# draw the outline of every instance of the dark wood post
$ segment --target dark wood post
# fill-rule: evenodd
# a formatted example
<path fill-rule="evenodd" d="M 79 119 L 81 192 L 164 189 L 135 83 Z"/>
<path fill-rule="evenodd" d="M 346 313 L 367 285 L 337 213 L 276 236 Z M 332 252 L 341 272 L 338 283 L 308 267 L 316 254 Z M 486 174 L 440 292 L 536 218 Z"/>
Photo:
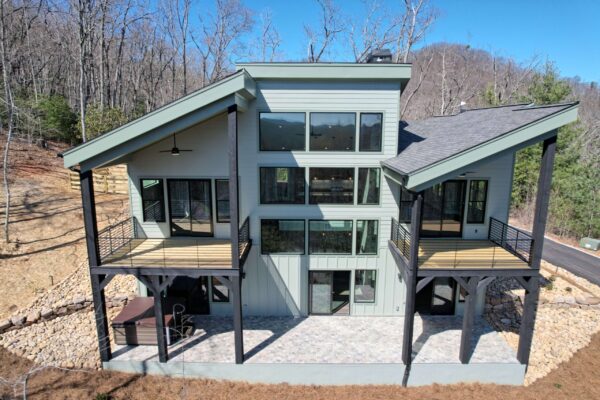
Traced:
<path fill-rule="evenodd" d="M 553 167 L 556 149 L 557 136 L 555 135 L 545 140 L 543 144 L 543 150 L 537 189 L 536 204 L 532 233 L 533 243 L 531 255 L 531 268 L 539 270 L 541 262 L 547 218 L 551 188 Z M 539 275 L 529 278 L 525 294 L 522 319 L 519 334 L 519 341 L 517 355 L 519 362 L 526 365 L 529 361 L 531 347 L 538 301 L 539 295 Z"/>
<path fill-rule="evenodd" d="M 96 275 L 92 273 L 92 269 L 100 265 L 100 258 L 99 249 L 97 241 L 98 234 L 97 225 L 92 171 L 80 172 L 80 177 L 85 238 L 90 271 L 92 295 L 96 325 L 98 340 L 98 345 L 101 361 L 104 362 L 111 360 L 111 354 L 109 334 L 109 327 L 107 318 L 105 297 L 102 285 L 102 281 L 106 278 L 105 275 Z"/>
<path fill-rule="evenodd" d="M 421 192 L 417 194 L 413 194 L 411 212 L 411 224 L 410 229 L 411 235 L 410 242 L 408 278 L 406 282 L 406 298 L 405 303 L 404 326 L 402 354 L 402 359 L 406 369 L 404 378 L 403 385 L 406 386 L 412 360 L 412 347 L 413 337 L 416 289 L 418 270 L 418 257 L 420 236 L 422 207 L 423 197 Z"/>
<path fill-rule="evenodd" d="M 168 353 L 164 317 L 164 300 L 161 294 L 161 285 L 158 276 L 150 276 L 149 279 L 151 283 L 151 289 L 153 293 L 154 305 L 154 309 L 156 328 L 157 342 L 158 346 L 159 360 L 162 364 L 168 361 Z"/>
<path fill-rule="evenodd" d="M 244 360 L 243 335 L 241 280 L 239 243 L 239 209 L 238 154 L 238 135 L 237 106 L 233 105 L 228 108 L 228 145 L 229 167 L 230 230 L 231 242 L 232 268 L 238 270 L 239 275 L 231 277 L 233 287 L 232 294 L 233 318 L 235 345 L 235 359 L 237 364 L 241 364 Z"/>
<path fill-rule="evenodd" d="M 465 288 L 465 304 L 463 314 L 463 320 L 459 357 L 461 363 L 466 364 L 468 363 L 471 355 L 472 349 L 471 343 L 475 313 L 477 290 L 480 277 L 472 277 L 466 282 L 468 282 Z"/>

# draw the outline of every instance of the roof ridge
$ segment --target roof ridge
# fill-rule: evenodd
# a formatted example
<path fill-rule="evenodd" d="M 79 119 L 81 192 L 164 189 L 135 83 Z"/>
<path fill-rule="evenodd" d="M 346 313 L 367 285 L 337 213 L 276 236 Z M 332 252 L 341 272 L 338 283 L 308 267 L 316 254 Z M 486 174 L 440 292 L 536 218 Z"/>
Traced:
<path fill-rule="evenodd" d="M 532 103 L 517 103 L 513 104 L 509 104 L 501 105 L 486 107 L 482 107 L 466 109 L 456 114 L 444 115 L 434 115 L 428 118 L 434 118 L 451 117 L 459 115 L 466 112 L 493 109 L 508 107 L 521 106 L 527 105 Z"/>
<path fill-rule="evenodd" d="M 579 101 L 574 101 L 572 102 L 555 103 L 551 104 L 544 104 L 536 105 L 532 102 L 530 106 L 528 104 L 528 106 L 513 110 L 514 111 L 521 111 L 525 110 L 538 109 L 554 107 L 569 106 L 571 106 L 579 104 Z"/>

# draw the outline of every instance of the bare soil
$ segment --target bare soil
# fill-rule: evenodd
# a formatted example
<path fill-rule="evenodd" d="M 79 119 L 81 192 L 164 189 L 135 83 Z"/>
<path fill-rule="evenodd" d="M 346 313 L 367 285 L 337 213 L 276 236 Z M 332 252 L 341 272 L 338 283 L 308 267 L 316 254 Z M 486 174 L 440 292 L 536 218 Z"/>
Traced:
<path fill-rule="evenodd" d="M 15 311 L 26 306 L 39 294 L 62 280 L 86 259 L 80 192 L 70 190 L 68 183 L 68 170 L 62 167 L 62 160 L 56 155 L 66 147 L 50 142 L 48 150 L 21 142 L 15 142 L 11 147 L 10 185 L 12 194 L 11 201 L 9 230 L 11 242 L 7 244 L 2 233 L 0 241 L 0 289 L 0 319 L 5 318 Z M 101 194 L 96 196 L 99 227 L 122 218 L 127 204 L 127 196 Z M 4 221 L 5 198 L 3 190 L 0 196 L 0 222 Z"/>
<path fill-rule="evenodd" d="M 353 400 L 376 399 L 465 399 L 518 399 L 522 400 L 553 399 L 600 399 L 600 335 L 596 334 L 589 346 L 577 352 L 572 359 L 545 377 L 526 387 L 475 384 L 437 385 L 413 388 L 404 388 L 397 386 L 317 386 L 267 385 L 216 381 L 199 379 L 181 379 L 120 373 L 105 371 L 71 371 L 46 368 L 28 377 L 28 399 L 93 399 L 101 393 L 112 399 L 209 399 L 214 400 L 237 399 L 338 399 Z M 30 362 L 0 348 L 0 376 L 6 379 L 18 379 L 33 366 Z M 11 398 L 15 390 L 21 395 L 23 386 L 18 384 L 14 386 L 0 385 L 0 398 Z"/>

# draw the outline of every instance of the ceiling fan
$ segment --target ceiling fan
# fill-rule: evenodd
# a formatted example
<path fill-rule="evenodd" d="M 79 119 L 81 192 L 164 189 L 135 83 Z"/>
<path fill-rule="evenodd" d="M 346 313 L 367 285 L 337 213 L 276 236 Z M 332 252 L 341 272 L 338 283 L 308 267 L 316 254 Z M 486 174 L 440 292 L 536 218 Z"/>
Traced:
<path fill-rule="evenodd" d="M 179 156 L 181 152 L 190 152 L 193 150 L 184 149 L 180 149 L 177 147 L 176 138 L 176 134 L 173 134 L 173 147 L 169 150 L 163 150 L 159 152 L 162 153 L 170 153 L 170 154 L 175 156 Z"/>

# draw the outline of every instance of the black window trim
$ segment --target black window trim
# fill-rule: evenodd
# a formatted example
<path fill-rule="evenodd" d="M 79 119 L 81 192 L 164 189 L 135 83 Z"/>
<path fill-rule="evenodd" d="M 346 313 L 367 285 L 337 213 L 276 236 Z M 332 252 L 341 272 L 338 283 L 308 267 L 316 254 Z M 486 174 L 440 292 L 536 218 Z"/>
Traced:
<path fill-rule="evenodd" d="M 375 268 L 357 268 L 352 272 L 354 272 L 353 277 L 353 289 L 352 287 L 353 293 L 353 302 L 357 304 L 375 304 L 377 299 L 377 288 L 378 270 Z M 369 301 L 357 301 L 356 298 L 356 275 L 357 271 L 374 271 L 375 273 L 375 284 L 373 300 Z"/>
<path fill-rule="evenodd" d="M 358 137 L 360 133 L 359 123 L 361 111 L 320 111 L 308 111 L 308 121 L 307 125 L 308 131 L 308 146 L 305 146 L 305 151 L 313 153 L 357 153 L 359 152 L 358 148 L 360 144 Z M 351 150 L 311 150 L 311 143 L 312 129 L 311 120 L 312 114 L 350 114 L 354 115 L 354 123 L 355 127 L 354 136 L 354 148 Z"/>
<path fill-rule="evenodd" d="M 258 133 L 258 148 L 259 152 L 277 153 L 278 152 L 282 153 L 303 152 L 308 152 L 307 145 L 307 138 L 310 134 L 309 121 L 309 116 L 310 112 L 304 111 L 295 111 L 281 110 L 281 111 L 265 109 L 258 111 L 257 125 Z M 261 139 L 262 133 L 260 127 L 260 114 L 271 114 L 273 113 L 304 114 L 304 126 L 305 124 L 304 135 L 303 148 L 296 150 L 266 150 L 261 148 Z"/>
<path fill-rule="evenodd" d="M 307 249 L 307 255 L 318 256 L 355 256 L 355 236 L 355 219 L 331 218 L 323 219 L 308 219 L 308 225 L 306 230 L 306 234 L 308 238 L 308 240 L 304 242 Z M 311 232 L 310 227 L 310 223 L 314 221 L 318 222 L 329 221 L 336 221 L 351 222 L 352 226 L 350 231 L 352 236 L 351 241 L 351 248 L 349 253 L 311 253 L 310 248 L 310 236 Z"/>
<path fill-rule="evenodd" d="M 466 210 L 466 223 L 476 225 L 485 225 L 486 221 L 487 207 L 488 199 L 489 183 L 489 179 L 485 178 L 472 178 L 474 179 L 469 179 L 468 183 L 467 192 L 466 205 L 467 209 Z M 478 182 L 483 180 L 485 183 L 485 196 L 483 201 L 471 201 L 471 188 L 472 182 Z M 473 221 L 469 220 L 469 210 L 471 206 L 471 203 L 483 203 L 483 210 L 482 217 L 481 221 Z"/>
<path fill-rule="evenodd" d="M 379 218 L 358 218 L 354 220 L 354 229 L 353 236 L 354 234 L 353 241 L 354 243 L 353 254 L 358 257 L 376 256 L 379 255 L 379 242 L 381 230 L 381 222 Z M 377 221 L 377 244 L 375 253 L 360 253 L 357 251 L 358 231 L 358 221 Z"/>
<path fill-rule="evenodd" d="M 164 190 L 165 189 L 164 182 L 165 181 L 163 178 L 147 177 L 142 177 L 144 178 L 139 178 L 140 188 L 141 209 L 142 219 L 143 222 L 155 222 L 162 223 L 166 222 L 167 217 L 165 209 L 166 209 L 166 202 Z M 146 180 L 156 180 L 160 182 L 162 198 L 161 200 L 162 204 L 162 214 L 163 218 L 159 220 L 146 220 L 144 209 L 144 198 L 143 181 Z"/>
<path fill-rule="evenodd" d="M 320 165 L 313 165 L 305 167 L 306 169 L 306 174 L 305 174 L 307 186 L 305 187 L 306 199 L 306 204 L 312 206 L 341 207 L 356 206 L 358 205 L 363 206 L 376 206 L 374 205 L 369 205 L 357 204 L 357 196 L 358 192 L 357 185 L 357 178 L 358 170 L 356 166 L 349 166 L 346 164 L 342 164 L 328 165 L 324 166 L 319 164 Z M 352 202 L 346 203 L 315 203 L 311 202 L 311 169 L 351 169 L 353 172 L 352 180 L 353 184 L 352 196 L 353 198 Z M 374 167 L 364 167 L 367 168 L 376 168 Z"/>
<path fill-rule="evenodd" d="M 380 166 L 357 166 L 355 173 L 355 200 L 354 204 L 361 207 L 368 207 L 381 206 L 381 201 L 382 181 L 383 171 Z M 379 169 L 379 190 L 377 203 L 360 203 L 358 195 L 359 182 L 360 170 L 363 169 Z"/>
<path fill-rule="evenodd" d="M 219 218 L 219 212 L 218 214 L 219 207 L 218 190 L 217 186 L 217 182 L 221 181 L 225 181 L 228 185 L 229 178 L 215 178 L 214 181 L 214 185 L 215 185 L 214 189 L 215 197 L 215 214 L 216 222 L 219 223 L 223 223 L 225 224 L 230 223 L 230 218 L 229 216 L 229 220 L 223 220 Z"/>
<path fill-rule="evenodd" d="M 283 205 L 305 205 L 308 203 L 309 185 L 307 182 L 308 177 L 307 175 L 310 167 L 306 166 L 290 165 L 262 165 L 258 164 L 258 204 L 267 206 L 276 205 L 274 206 Z M 262 203 L 261 192 L 262 187 L 261 170 L 264 168 L 300 168 L 304 170 L 304 175 L 303 179 L 304 187 L 304 198 L 302 203 L 285 202 L 271 203 Z"/>
<path fill-rule="evenodd" d="M 360 153 L 366 153 L 373 154 L 382 153 L 384 144 L 383 142 L 384 136 L 384 113 L 382 112 L 360 111 L 358 117 L 358 124 L 357 128 L 358 132 L 357 136 L 358 142 L 356 151 Z M 380 148 L 377 150 L 360 150 L 360 140 L 362 120 L 362 114 L 376 114 L 381 115 L 381 127 Z"/>
<path fill-rule="evenodd" d="M 260 217 L 259 220 L 260 244 L 260 254 L 263 255 L 277 255 L 275 256 L 283 255 L 283 256 L 287 255 L 302 256 L 307 254 L 307 226 L 306 219 L 300 218 L 271 217 Z M 299 221 L 303 222 L 303 230 L 304 244 L 302 253 L 290 252 L 280 252 L 276 253 L 264 252 L 263 248 L 262 225 L 262 220 L 269 220 L 292 221 Z"/>

